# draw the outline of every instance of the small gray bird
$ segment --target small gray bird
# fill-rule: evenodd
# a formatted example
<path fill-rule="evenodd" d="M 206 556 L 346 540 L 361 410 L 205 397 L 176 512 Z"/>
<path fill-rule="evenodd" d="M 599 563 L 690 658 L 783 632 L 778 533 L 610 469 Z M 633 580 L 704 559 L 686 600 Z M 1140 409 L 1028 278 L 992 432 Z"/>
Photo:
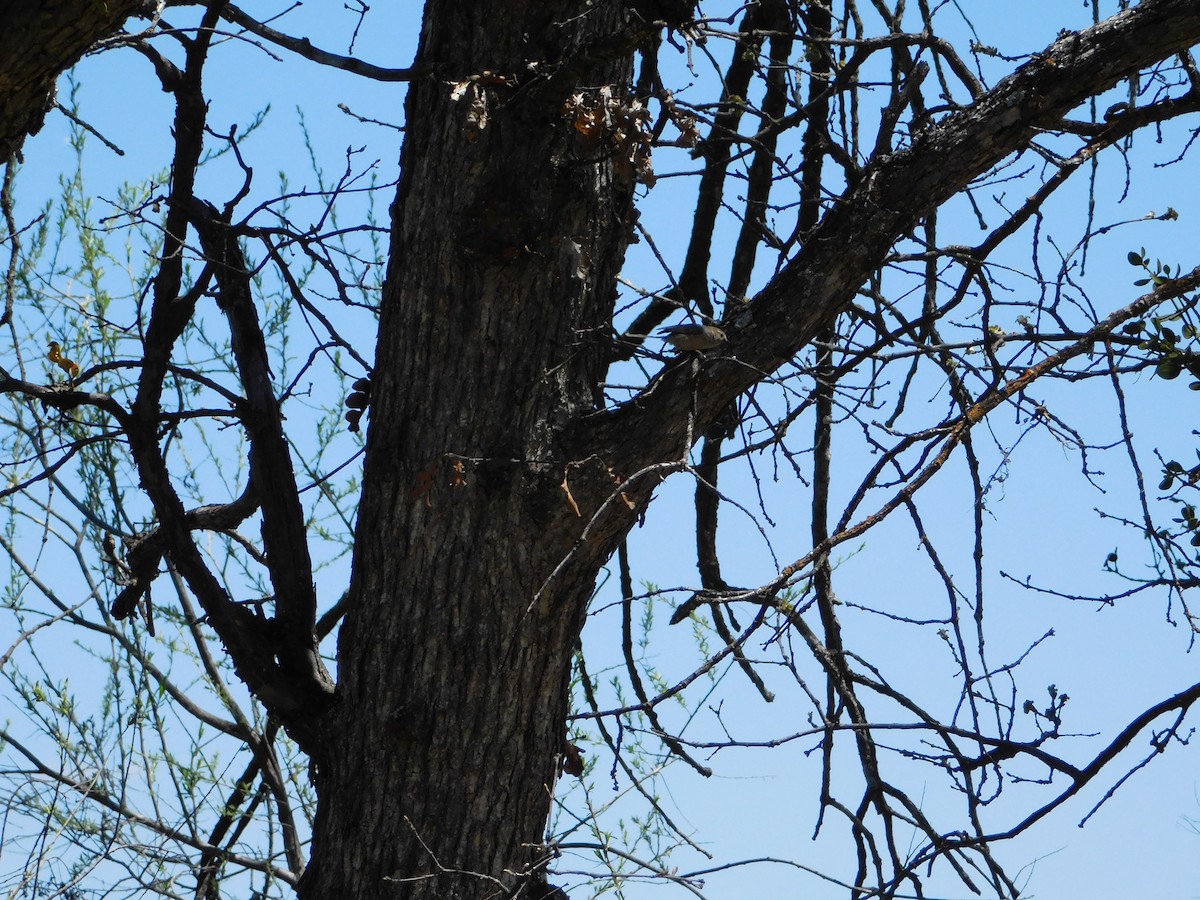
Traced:
<path fill-rule="evenodd" d="M 660 328 L 658 333 L 664 335 L 664 340 L 676 349 L 683 351 L 702 351 L 716 348 L 727 342 L 727 336 L 722 329 L 714 325 L 680 324 Z"/>

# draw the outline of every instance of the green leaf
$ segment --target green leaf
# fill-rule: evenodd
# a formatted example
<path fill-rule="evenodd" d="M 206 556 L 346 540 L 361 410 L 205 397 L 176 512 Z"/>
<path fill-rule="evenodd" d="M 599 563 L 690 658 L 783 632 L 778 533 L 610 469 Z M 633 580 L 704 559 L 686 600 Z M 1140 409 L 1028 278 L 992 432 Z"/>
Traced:
<path fill-rule="evenodd" d="M 1176 378 L 1181 374 L 1182 366 L 1179 359 L 1175 357 L 1169 357 L 1160 361 L 1156 367 L 1156 371 L 1159 377 L 1165 380 L 1172 380 Z"/>

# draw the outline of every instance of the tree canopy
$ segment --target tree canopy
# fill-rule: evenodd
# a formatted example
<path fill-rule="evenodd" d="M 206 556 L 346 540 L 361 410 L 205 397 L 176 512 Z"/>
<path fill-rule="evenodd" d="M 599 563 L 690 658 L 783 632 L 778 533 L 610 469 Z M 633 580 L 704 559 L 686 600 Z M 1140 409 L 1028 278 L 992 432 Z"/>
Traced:
<path fill-rule="evenodd" d="M 1183 752 L 1200 684 L 1156 663 L 1191 649 L 1197 629 L 1200 463 L 1187 388 L 1200 391 L 1200 268 L 1186 239 L 1200 98 L 1200 9 L 1192 0 L 1092 1 L 1013 22 L 1009 4 L 891 0 L 479 0 L 427 0 L 420 10 L 243 10 L 229 2 L 60 2 L 0 8 L 0 148 L 5 156 L 0 545 L 10 565 L 4 599 L 0 884 L 8 896 L 456 898 L 636 895 L 642 882 L 700 898 L 760 895 L 764 868 L 782 889 L 864 897 L 1024 896 L 1029 860 L 1007 850 L 1062 809 L 1083 823 L 1161 754 Z M 718 777 L 762 773 L 784 758 L 783 813 L 748 786 L 700 822 L 687 809 Z M 719 839 L 760 819 L 782 822 L 787 838 L 731 850 Z M 1080 609 L 1123 624 L 1094 660 Z"/>

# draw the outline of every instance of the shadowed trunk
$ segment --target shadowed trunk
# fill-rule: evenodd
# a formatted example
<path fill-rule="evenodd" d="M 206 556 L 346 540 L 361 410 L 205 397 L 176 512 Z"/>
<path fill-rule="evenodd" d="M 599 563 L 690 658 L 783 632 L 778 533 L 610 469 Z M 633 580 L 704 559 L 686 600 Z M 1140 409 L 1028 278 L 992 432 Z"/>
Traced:
<path fill-rule="evenodd" d="M 595 465 L 568 466 L 559 448 L 563 429 L 590 410 L 608 356 L 613 288 L 630 231 L 632 173 L 602 141 L 588 143 L 563 108 L 573 94 L 597 104 L 605 86 L 620 100 L 631 78 L 631 48 L 621 7 L 602 3 L 585 15 L 572 3 L 507 3 L 495 18 L 484 15 L 485 4 L 446 2 L 429 6 L 406 118 L 408 125 L 381 324 L 350 610 L 339 641 L 339 711 L 327 754 L 318 760 L 320 799 L 312 864 L 300 894 L 309 898 L 501 896 L 537 863 L 564 740 L 571 662 L 601 556 L 582 551 L 545 591 L 539 591 L 575 542 L 586 520 L 572 505 L 611 491 L 612 480 Z"/>
<path fill-rule="evenodd" d="M 144 0 L 40 0 L 36 3 L 9 0 L 0 4 L 0 163 L 19 149 L 26 136 L 39 132 L 47 111 L 54 106 L 57 81 L 62 72 L 73 65 L 100 40 L 113 34 L 134 13 L 149 6 Z"/>

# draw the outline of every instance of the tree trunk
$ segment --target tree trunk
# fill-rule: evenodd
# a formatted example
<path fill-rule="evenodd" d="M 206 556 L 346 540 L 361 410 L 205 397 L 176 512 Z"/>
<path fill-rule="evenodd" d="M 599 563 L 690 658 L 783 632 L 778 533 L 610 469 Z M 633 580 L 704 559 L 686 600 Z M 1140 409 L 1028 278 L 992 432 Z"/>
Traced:
<path fill-rule="evenodd" d="M 300 890 L 302 898 L 474 898 L 506 895 L 545 857 L 541 844 L 565 736 L 571 662 L 602 551 L 575 546 L 590 508 L 612 488 L 612 477 L 599 463 L 568 464 L 561 451 L 564 429 L 592 409 L 610 350 L 612 292 L 628 240 L 633 180 L 628 147 L 586 130 L 578 113 L 627 96 L 636 33 L 619 3 L 471 2 L 440 0 L 428 4 L 417 65 L 423 75 L 412 85 L 381 324 L 349 612 L 340 636 L 338 701 L 325 751 L 316 757 L 319 797 L 312 860 Z M 569 554 L 573 562 L 547 580 Z"/>
<path fill-rule="evenodd" d="M 19 149 L 26 136 L 40 131 L 46 112 L 54 105 L 57 79 L 63 71 L 73 65 L 100 40 L 116 32 L 129 17 L 146 5 L 145 0 L 44 0 L 34 3 L 23 0 L 0 0 L 0 163 Z"/>

